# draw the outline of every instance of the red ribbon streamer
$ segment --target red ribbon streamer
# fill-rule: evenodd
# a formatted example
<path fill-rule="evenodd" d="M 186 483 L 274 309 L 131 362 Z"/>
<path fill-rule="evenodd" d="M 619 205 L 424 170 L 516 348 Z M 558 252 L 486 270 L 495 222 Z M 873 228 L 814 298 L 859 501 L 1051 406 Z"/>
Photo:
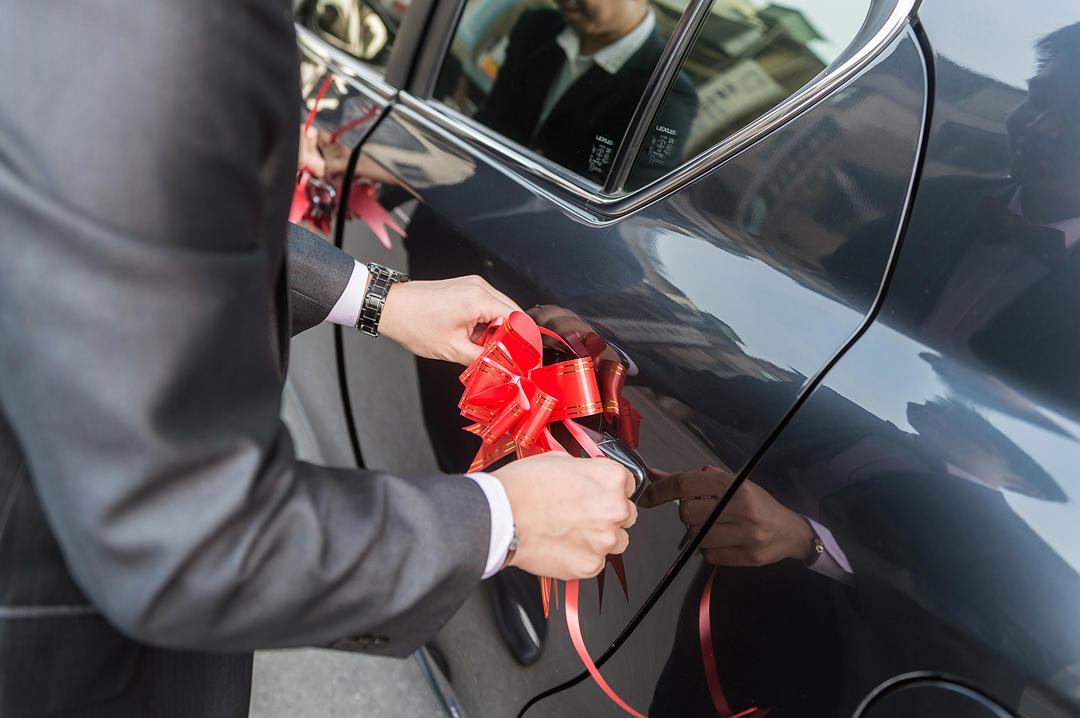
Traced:
<path fill-rule="evenodd" d="M 699 603 L 698 624 L 701 654 L 708 688 L 713 705 L 720 718 L 741 718 L 752 716 L 763 718 L 769 713 L 771 709 L 750 708 L 733 715 L 724 693 L 717 670 L 712 638 L 710 605 L 712 589 L 717 570 L 715 565 L 710 574 Z"/>
<path fill-rule="evenodd" d="M 374 117 L 378 108 L 373 105 L 369 110 L 359 117 L 352 120 L 336 130 L 331 134 L 330 141 L 332 143 L 337 142 L 340 137 L 360 125 Z"/>
<path fill-rule="evenodd" d="M 332 82 L 333 76 L 328 75 L 321 86 L 318 92 L 311 108 L 307 116 L 303 131 L 304 135 L 308 131 L 317 112 L 318 105 Z"/>
<path fill-rule="evenodd" d="M 569 580 L 566 585 L 566 612 L 568 628 L 572 642 L 579 656 L 593 679 L 605 694 L 622 709 L 636 718 L 647 718 L 629 706 L 611 689 L 588 654 L 581 631 L 578 613 L 578 580 Z"/>
<path fill-rule="evenodd" d="M 636 447 L 640 416 L 621 395 L 625 369 L 619 362 L 603 360 L 594 374 L 594 361 L 607 346 L 593 333 L 582 342 L 579 335 L 567 341 L 539 326 L 523 312 L 513 312 L 503 323 L 489 327 L 479 342 L 484 350 L 459 378 L 466 387 L 459 405 L 463 415 L 477 422 L 465 429 L 480 436 L 483 442 L 468 471 L 479 471 L 512 452 L 521 457 L 562 448 L 547 428 L 550 422 L 560 421 L 589 457 L 599 457 L 603 454 L 582 427 L 570 419 L 603 413 L 618 419 L 620 438 Z M 701 654 L 710 696 L 720 718 L 764 718 L 770 709 L 750 708 L 733 715 L 719 680 L 713 647 L 710 608 L 712 588 L 716 572 L 714 566 L 699 603 L 698 625 Z M 567 627 L 575 651 L 597 685 L 611 701 L 635 718 L 646 718 L 623 701 L 605 681 L 589 654 L 582 634 L 578 607 L 579 581 L 567 581 L 565 599 Z M 542 334 L 553 337 L 583 358 L 542 367 Z M 541 576 L 541 596 L 547 618 L 552 597 L 558 605 L 557 581 Z M 627 580 L 621 556 L 607 556 L 628 600 Z M 604 572 L 598 578 L 599 606 L 603 601 Z M 600 375 L 603 388 L 597 386 L 596 373 Z"/>

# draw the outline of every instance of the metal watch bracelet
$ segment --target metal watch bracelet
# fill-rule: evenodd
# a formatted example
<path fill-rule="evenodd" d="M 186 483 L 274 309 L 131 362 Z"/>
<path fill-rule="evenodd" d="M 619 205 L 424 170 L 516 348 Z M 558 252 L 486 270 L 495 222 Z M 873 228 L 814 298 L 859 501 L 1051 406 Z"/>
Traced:
<path fill-rule="evenodd" d="M 409 281 L 409 277 L 402 273 L 377 263 L 372 262 L 367 265 L 369 272 L 369 279 L 367 287 L 355 325 L 356 329 L 377 338 L 379 323 L 389 289 L 395 283 Z"/>
<path fill-rule="evenodd" d="M 505 558 L 499 570 L 503 570 L 509 566 L 515 555 L 519 544 L 519 539 L 518 530 L 515 523 L 512 527 L 512 535 L 510 540 Z"/>

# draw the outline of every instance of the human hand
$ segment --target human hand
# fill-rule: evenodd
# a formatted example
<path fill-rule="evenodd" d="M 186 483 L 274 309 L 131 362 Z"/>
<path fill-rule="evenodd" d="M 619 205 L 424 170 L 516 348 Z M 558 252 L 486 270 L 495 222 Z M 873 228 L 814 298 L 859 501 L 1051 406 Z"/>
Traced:
<path fill-rule="evenodd" d="M 593 577 L 604 568 L 606 555 L 622 553 L 626 549 L 629 539 L 626 529 L 636 523 L 637 509 L 628 498 L 635 489 L 631 473 L 619 464 L 606 458 L 574 458 L 563 452 L 550 452 L 513 462 L 491 473 L 502 483 L 510 502 L 519 539 L 518 548 L 510 564 L 531 573 L 566 580 Z"/>
<path fill-rule="evenodd" d="M 335 182 L 339 181 L 345 174 L 351 152 L 350 148 L 339 139 L 335 139 L 331 133 L 320 130 L 317 134 L 317 146 L 325 160 L 325 169 L 328 179 Z"/>
<path fill-rule="evenodd" d="M 319 150 L 318 144 L 319 132 L 314 128 L 309 127 L 305 132 L 302 127 L 299 147 L 298 168 L 306 168 L 314 177 L 321 178 L 325 176 L 327 170 L 325 161 Z"/>
<path fill-rule="evenodd" d="M 515 303 L 478 276 L 465 276 L 446 280 L 401 282 L 394 284 L 389 290 L 379 324 L 379 332 L 400 344 L 418 356 L 449 361 L 467 365 L 479 357 L 482 348 L 474 343 L 490 323 L 519 309 Z"/>
<path fill-rule="evenodd" d="M 811 558 L 814 534 L 808 520 L 782 505 L 760 486 L 744 480 L 701 542 L 700 549 L 707 563 L 716 565 L 750 567 L 763 566 L 788 558 L 806 561 Z M 654 507 L 678 499 L 680 520 L 695 534 L 701 529 L 718 502 L 734 482 L 734 474 L 711 466 L 704 469 L 671 473 L 652 471 L 654 482 L 644 491 L 639 501 L 641 507 Z"/>

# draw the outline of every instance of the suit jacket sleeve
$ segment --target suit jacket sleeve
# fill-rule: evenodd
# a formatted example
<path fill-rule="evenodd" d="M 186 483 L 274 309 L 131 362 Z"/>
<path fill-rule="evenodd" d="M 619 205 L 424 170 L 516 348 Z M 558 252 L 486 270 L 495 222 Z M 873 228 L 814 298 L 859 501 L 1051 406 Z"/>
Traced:
<path fill-rule="evenodd" d="M 324 321 L 344 291 L 352 274 L 355 262 L 354 258 L 321 237 L 298 225 L 289 223 L 287 227 L 287 259 L 291 324 L 291 334 L 295 335 Z"/>
<path fill-rule="evenodd" d="M 21 98 L 0 108 L 0 404 L 22 449 L 45 513 L 75 581 L 113 624 L 144 642 L 179 647 L 228 650 L 326 644 L 349 635 L 386 636 L 385 653 L 403 656 L 432 635 L 477 584 L 487 555 L 489 516 L 483 491 L 470 480 L 449 475 L 407 480 L 384 472 L 331 469 L 296 461 L 288 433 L 279 420 L 280 366 L 272 329 L 282 315 L 284 240 L 291 179 L 296 163 L 295 43 L 287 2 L 105 2 L 68 5 L 60 16 L 46 3 L 24 5 L 18 22 L 0 24 L 0 60 L 8 67 L 34 67 L 34 72 L 3 74 L 0 95 Z M 48 43 L 30 37 L 18 28 L 53 27 Z M 82 37 L 109 37 L 86 54 Z"/>

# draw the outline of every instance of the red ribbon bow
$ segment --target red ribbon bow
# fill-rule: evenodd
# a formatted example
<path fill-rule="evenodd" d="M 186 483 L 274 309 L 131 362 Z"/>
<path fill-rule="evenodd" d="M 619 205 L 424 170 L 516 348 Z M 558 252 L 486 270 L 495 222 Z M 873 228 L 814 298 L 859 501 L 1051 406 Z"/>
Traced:
<path fill-rule="evenodd" d="M 580 443 L 583 438 L 590 444 L 581 429 L 569 420 L 600 413 L 602 406 L 592 358 L 588 357 L 542 366 L 541 335 L 558 336 L 537 326 L 529 316 L 521 312 L 513 312 L 501 325 L 489 328 L 482 339 L 484 348 L 480 356 L 460 377 L 466 388 L 458 407 L 463 415 L 477 422 L 465 429 L 481 437 L 482 444 L 468 471 L 479 471 L 501 458 L 515 452 L 519 458 L 555 450 L 564 450 L 547 427 L 550 422 L 562 421 Z"/>

